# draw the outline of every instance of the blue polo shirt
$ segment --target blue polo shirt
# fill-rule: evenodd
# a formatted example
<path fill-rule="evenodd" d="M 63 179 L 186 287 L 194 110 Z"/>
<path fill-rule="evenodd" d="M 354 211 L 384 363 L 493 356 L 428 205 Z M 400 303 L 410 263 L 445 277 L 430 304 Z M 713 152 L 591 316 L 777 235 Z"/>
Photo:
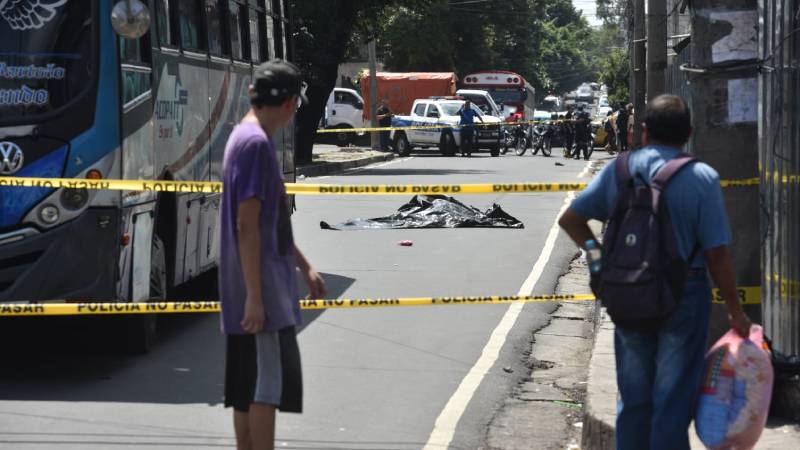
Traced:
<path fill-rule="evenodd" d="M 684 259 L 688 259 L 696 245 L 700 248 L 691 265 L 696 268 L 705 267 L 703 252 L 724 245 L 730 245 L 731 233 L 718 174 L 713 168 L 703 162 L 695 162 L 686 167 L 673 177 L 665 192 L 666 204 L 676 236 L 676 241 L 679 252 Z M 582 217 L 604 221 L 608 219 L 617 197 L 617 184 L 615 163 L 607 165 L 585 190 L 581 192 L 571 205 L 571 209 Z M 648 183 L 665 162 L 680 154 L 680 149 L 663 146 L 649 146 L 632 152 L 629 161 L 629 170 L 638 183 Z"/>
<path fill-rule="evenodd" d="M 460 125 L 473 125 L 475 118 L 479 118 L 481 115 L 471 108 L 467 109 L 463 107 L 457 112 L 460 117 Z"/>

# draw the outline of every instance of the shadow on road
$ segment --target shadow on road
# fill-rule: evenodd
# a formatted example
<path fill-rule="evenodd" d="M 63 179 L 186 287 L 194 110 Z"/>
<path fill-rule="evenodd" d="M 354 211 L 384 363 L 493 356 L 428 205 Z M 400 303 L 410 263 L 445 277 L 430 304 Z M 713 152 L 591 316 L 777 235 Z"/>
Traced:
<path fill-rule="evenodd" d="M 0 340 L 5 348 L 0 372 L 0 400 L 75 401 L 164 403 L 197 403 L 218 404 L 222 399 L 224 352 L 224 337 L 220 332 L 218 314 L 160 315 L 158 323 L 159 342 L 149 354 L 133 356 L 121 351 L 121 318 L 114 316 L 8 318 L 0 320 Z M 209 292 L 216 292 L 215 272 L 196 280 L 174 295 L 179 298 L 210 299 Z M 336 298 L 342 295 L 355 280 L 351 278 L 330 274 L 322 274 L 329 289 L 328 298 Z M 323 314 L 323 310 L 303 312 L 303 329 Z"/>

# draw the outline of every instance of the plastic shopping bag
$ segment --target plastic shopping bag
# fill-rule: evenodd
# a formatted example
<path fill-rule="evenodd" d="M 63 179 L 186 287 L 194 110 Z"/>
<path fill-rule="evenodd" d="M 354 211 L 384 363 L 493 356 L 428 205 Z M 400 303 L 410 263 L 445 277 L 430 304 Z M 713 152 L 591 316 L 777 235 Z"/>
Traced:
<path fill-rule="evenodd" d="M 773 384 L 773 370 L 769 353 L 764 347 L 762 326 L 752 325 L 748 339 L 742 338 L 732 329 L 716 342 L 706 356 L 704 378 L 699 397 L 695 420 L 695 427 L 702 442 L 708 448 L 717 450 L 724 449 L 736 450 L 751 449 L 759 439 L 767 420 Z"/>

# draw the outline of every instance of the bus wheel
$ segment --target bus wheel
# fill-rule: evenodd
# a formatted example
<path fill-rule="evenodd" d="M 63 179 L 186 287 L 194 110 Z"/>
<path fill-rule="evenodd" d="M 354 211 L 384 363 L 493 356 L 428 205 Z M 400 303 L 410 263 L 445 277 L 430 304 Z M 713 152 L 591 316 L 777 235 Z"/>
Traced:
<path fill-rule="evenodd" d="M 124 328 L 126 333 L 126 349 L 129 354 L 143 354 L 149 352 L 154 346 L 157 340 L 157 316 L 153 314 L 135 314 L 125 318 L 126 324 Z M 166 251 L 162 240 L 154 233 L 151 251 L 150 284 L 150 301 L 166 301 L 167 295 Z"/>

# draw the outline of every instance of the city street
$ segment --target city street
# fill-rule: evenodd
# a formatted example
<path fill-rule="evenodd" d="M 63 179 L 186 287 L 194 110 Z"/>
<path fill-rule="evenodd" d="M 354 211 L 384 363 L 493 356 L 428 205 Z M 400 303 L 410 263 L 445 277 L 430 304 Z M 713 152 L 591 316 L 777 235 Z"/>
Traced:
<path fill-rule="evenodd" d="M 299 337 L 304 367 L 305 413 L 278 416 L 276 449 L 423 449 L 433 432 L 437 439 L 452 439 L 450 448 L 471 449 L 483 447 L 488 423 L 513 387 L 524 377 L 523 351 L 529 351 L 533 332 L 547 324 L 555 304 L 528 304 L 521 308 L 509 305 L 425 307 L 309 312 Z M 115 349 L 113 319 L 4 321 L 0 329 L 5 357 L 0 372 L 0 448 L 29 449 L 231 448 L 234 444 L 230 410 L 222 409 L 224 345 L 216 315 L 162 317 L 159 344 L 149 355 L 125 356 Z M 380 217 L 396 211 L 411 196 L 299 196 L 293 222 L 297 242 L 328 283 L 330 298 L 542 294 L 553 294 L 556 281 L 577 251 L 563 233 L 552 231 L 567 193 L 457 196 L 459 201 L 485 210 L 494 202 L 526 225 L 524 229 L 453 229 L 334 231 L 320 229 L 320 220 L 333 224 L 352 218 Z M 557 149 L 551 158 L 507 155 L 492 159 L 483 151 L 470 158 L 443 158 L 437 153 L 421 153 L 329 177 L 307 178 L 306 183 L 391 184 L 430 184 L 588 181 L 587 161 L 564 161 Z M 207 276 L 183 295 L 213 298 Z M 411 248 L 398 245 L 400 240 L 413 240 Z"/>

